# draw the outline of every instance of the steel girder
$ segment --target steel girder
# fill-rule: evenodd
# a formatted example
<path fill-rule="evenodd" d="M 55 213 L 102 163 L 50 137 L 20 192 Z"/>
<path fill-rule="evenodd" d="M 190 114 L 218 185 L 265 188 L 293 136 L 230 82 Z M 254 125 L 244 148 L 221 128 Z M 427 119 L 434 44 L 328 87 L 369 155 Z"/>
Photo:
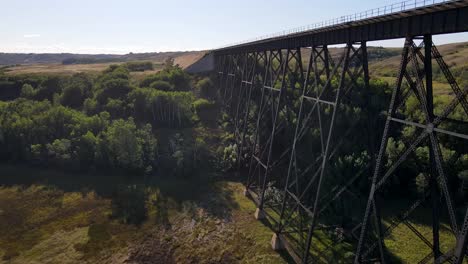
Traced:
<path fill-rule="evenodd" d="M 415 239 L 419 239 L 427 245 L 429 251 L 421 258 L 420 263 L 426 263 L 432 260 L 436 263 L 449 262 L 458 262 L 462 254 L 466 254 L 466 232 L 460 231 L 453 203 L 446 172 L 447 164 L 443 158 L 440 137 L 454 137 L 466 142 L 468 135 L 444 128 L 444 123 L 450 121 L 449 116 L 459 104 L 468 115 L 466 98 L 468 87 L 463 90 L 460 89 L 432 41 L 431 34 L 423 37 L 407 37 L 405 44 L 395 87 L 392 94 L 382 137 L 381 144 L 374 169 L 370 191 L 363 220 L 359 227 L 360 235 L 355 257 L 355 263 L 378 261 L 383 262 L 388 258 L 386 253 L 375 254 L 376 245 L 384 245 L 384 239 L 390 236 L 395 227 L 402 223 L 415 235 Z M 429 154 L 426 168 L 420 168 L 422 175 L 428 180 L 430 187 L 426 192 L 407 209 L 396 218 L 382 231 L 382 221 L 377 219 L 373 224 L 370 220 L 372 216 L 378 214 L 376 203 L 378 197 L 386 183 L 394 176 L 394 172 L 412 156 L 417 148 L 428 146 Z M 435 113 L 432 86 L 432 69 L 434 59 L 440 68 L 454 92 L 454 96 L 441 113 Z M 432 238 L 427 238 L 414 226 L 407 219 L 411 213 L 426 202 L 430 198 L 430 208 L 432 212 Z M 391 130 L 399 126 L 405 126 L 412 131 L 411 138 L 404 139 L 405 145 L 395 160 L 388 164 L 389 160 L 387 148 L 390 138 L 403 138 L 403 135 L 395 135 Z M 447 215 L 451 230 L 457 243 L 456 248 L 442 253 L 440 246 L 440 226 L 442 210 Z M 418 105 L 414 110 L 422 111 L 424 120 L 417 120 L 404 114 L 406 103 L 410 97 Z M 407 85 L 402 85 L 405 80 Z"/>
<path fill-rule="evenodd" d="M 340 179 L 338 168 L 335 164 L 349 151 L 343 139 L 353 131 L 362 126 L 358 116 L 347 113 L 352 105 L 359 106 L 359 102 L 352 100 L 358 95 L 364 95 L 368 92 L 369 78 L 367 63 L 367 50 L 366 43 L 349 43 L 336 63 L 330 58 L 327 46 L 312 47 L 310 57 L 306 80 L 303 87 L 303 91 L 294 140 L 290 159 L 284 198 L 281 213 L 281 220 L 275 231 L 277 236 L 289 247 L 296 249 L 294 258 L 299 262 L 334 262 L 345 258 L 345 256 L 336 256 L 333 251 L 333 246 L 340 244 L 348 246 L 345 241 L 346 229 L 350 229 L 350 222 L 357 222 L 357 214 L 349 213 L 347 219 L 340 217 L 330 217 L 338 210 L 346 210 L 344 202 L 354 200 L 359 204 L 360 199 L 351 186 L 360 179 L 369 166 L 356 168 L 356 175 L 350 179 Z M 337 240 L 324 242 L 322 237 L 338 235 Z M 363 150 L 368 150 L 367 142 L 361 145 Z M 339 133 L 334 132 L 338 127 Z M 334 164 L 332 169 L 329 164 Z"/>
<path fill-rule="evenodd" d="M 383 109 L 373 109 L 371 103 L 375 96 L 370 86 L 366 43 L 348 43 L 342 54 L 331 56 L 327 46 L 242 53 L 216 56 L 216 68 L 219 74 L 218 83 L 226 110 L 231 116 L 238 149 L 239 170 L 245 177 L 247 192 L 258 206 L 257 216 L 265 216 L 281 243 L 298 263 L 345 261 L 351 263 L 350 256 L 341 256 L 335 249 L 339 247 L 354 251 L 354 263 L 390 262 L 385 243 L 397 226 L 403 225 L 419 240 L 428 246 L 428 251 L 421 256 L 421 263 L 434 262 L 462 263 L 466 251 L 468 227 L 468 209 L 462 223 L 455 211 L 445 168 L 451 163 L 442 159 L 440 137 L 467 140 L 467 134 L 444 124 L 457 121 L 450 116 L 458 106 L 468 115 L 467 87 L 460 88 L 431 39 L 430 34 L 423 37 L 408 37 L 404 45 L 399 71 L 387 114 L 382 116 Z M 427 147 L 430 153 L 425 164 L 416 164 L 429 183 L 429 188 L 383 224 L 380 209 L 386 206 L 384 200 L 379 197 L 386 182 L 393 177 L 395 171 L 415 155 L 414 150 L 419 147 Z M 432 88 L 432 68 L 434 63 L 440 69 L 453 91 L 453 99 L 442 112 L 435 112 Z M 409 220 L 422 205 L 432 209 L 432 238 L 424 234 Z M 439 240 L 441 215 L 447 215 L 456 245 L 452 250 L 442 252 Z M 404 147 L 391 164 L 386 150 L 390 139 L 403 139 Z M 362 164 L 351 166 L 346 163 L 346 157 L 351 154 L 349 147 L 350 142 L 362 149 Z M 417 120 L 404 114 L 409 99 L 417 104 L 416 110 L 423 113 L 425 120 Z M 398 126 L 405 126 L 412 130 L 412 136 L 407 138 L 391 131 Z M 342 170 L 352 173 L 352 177 L 345 179 L 339 176 Z M 308 66 L 303 66 L 303 54 L 309 56 Z M 363 138 L 350 138 L 357 130 Z M 358 113 L 352 113 L 353 106 L 363 110 Z"/>
<path fill-rule="evenodd" d="M 285 184 L 280 171 L 287 158 L 284 148 L 277 146 L 283 142 L 290 140 L 292 121 L 291 114 L 294 113 L 293 106 L 294 97 L 298 94 L 298 89 L 293 85 L 303 77 L 301 49 L 285 50 L 287 51 L 277 50 L 265 53 L 265 64 L 263 74 L 256 80 L 261 83 L 260 93 L 256 95 L 257 99 L 252 117 L 256 122 L 249 134 L 250 141 L 248 145 L 247 163 L 248 175 L 246 185 L 247 190 L 258 206 L 257 216 L 261 218 L 265 216 L 274 223 L 279 210 L 278 191 Z M 242 149 L 247 145 L 242 143 Z"/>

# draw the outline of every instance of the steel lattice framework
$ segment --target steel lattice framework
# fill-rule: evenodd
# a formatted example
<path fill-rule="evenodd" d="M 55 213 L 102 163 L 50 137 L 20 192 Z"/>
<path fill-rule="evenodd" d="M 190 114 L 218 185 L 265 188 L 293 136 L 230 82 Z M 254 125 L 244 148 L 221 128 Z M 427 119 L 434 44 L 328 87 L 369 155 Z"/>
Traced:
<path fill-rule="evenodd" d="M 434 34 L 468 31 L 468 1 L 453 1 L 446 3 L 417 9 L 407 13 L 370 19 L 351 25 L 345 24 L 300 34 L 248 43 L 214 51 L 216 72 L 221 96 L 234 128 L 240 173 L 245 179 L 246 193 L 257 205 L 256 218 L 264 220 L 274 231 L 272 246 L 276 249 L 286 249 L 297 263 L 353 262 L 358 263 L 392 263 L 385 243 L 399 225 L 403 225 L 411 232 L 414 238 L 427 245 L 428 251 L 420 253 L 420 263 L 462 263 L 467 252 L 468 220 L 468 207 L 457 210 L 449 177 L 452 160 L 445 158 L 442 141 L 466 145 L 468 141 L 468 127 L 465 121 L 468 116 L 468 86 L 460 87 L 432 40 Z M 367 40 L 387 39 L 406 37 L 396 80 L 388 97 L 370 83 Z M 404 203 L 383 221 L 382 208 L 392 207 L 384 198 L 384 186 L 396 176 L 394 172 L 407 166 L 410 160 L 429 185 L 416 199 Z M 449 101 L 439 111 L 435 110 L 433 83 L 434 68 L 441 72 L 453 93 Z M 409 220 L 421 206 L 432 211 L 432 236 L 423 233 Z M 445 217 L 452 235 L 453 248 L 444 251 L 441 245 L 440 231 Z M 428 148 L 427 160 L 416 157 L 417 148 Z M 390 97 L 387 109 L 380 109 L 375 101 Z M 339 54 L 331 52 L 329 45 L 344 43 Z M 398 139 L 401 143 L 393 155 L 389 149 Z M 465 117 L 457 119 L 451 115 L 459 108 Z M 387 29 L 392 24 L 389 34 L 369 30 L 375 28 Z M 417 119 L 411 113 L 416 111 L 424 118 Z M 350 157 L 360 164 L 349 164 Z M 353 251 L 352 256 L 340 252 Z"/>

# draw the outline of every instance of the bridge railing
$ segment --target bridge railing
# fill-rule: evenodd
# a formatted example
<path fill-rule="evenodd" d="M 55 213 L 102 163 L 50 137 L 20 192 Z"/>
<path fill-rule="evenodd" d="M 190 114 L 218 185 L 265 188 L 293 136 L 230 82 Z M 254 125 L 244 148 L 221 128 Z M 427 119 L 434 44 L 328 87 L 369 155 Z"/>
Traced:
<path fill-rule="evenodd" d="M 347 15 L 324 21 L 290 29 L 242 41 L 226 45 L 218 48 L 219 49 L 230 47 L 257 41 L 291 35 L 332 26 L 371 18 L 415 9 L 448 2 L 455 2 L 458 0 L 408 0 L 381 7 L 367 10 L 365 11 L 349 15 Z"/>

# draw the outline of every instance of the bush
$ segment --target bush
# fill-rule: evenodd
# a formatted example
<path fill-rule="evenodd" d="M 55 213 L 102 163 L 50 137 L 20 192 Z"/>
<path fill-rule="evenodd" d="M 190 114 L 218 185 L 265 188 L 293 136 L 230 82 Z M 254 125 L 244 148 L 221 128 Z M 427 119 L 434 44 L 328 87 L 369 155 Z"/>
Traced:
<path fill-rule="evenodd" d="M 60 103 L 65 106 L 67 106 L 73 108 L 78 108 L 82 106 L 84 98 L 83 97 L 83 92 L 81 88 L 77 85 L 72 85 L 64 88 L 63 92 L 60 98 Z"/>
<path fill-rule="evenodd" d="M 216 104 L 205 99 L 197 99 L 193 104 L 196 114 L 197 114 L 201 121 L 215 121 L 217 118 Z"/>
<path fill-rule="evenodd" d="M 228 146 L 223 149 L 223 161 L 222 159 L 223 168 L 228 171 L 235 168 L 235 167 L 237 163 L 238 157 L 237 158 L 238 149 L 236 144 L 233 144 Z"/>
<path fill-rule="evenodd" d="M 168 82 L 164 81 L 153 81 L 155 82 L 151 83 L 150 88 L 157 89 L 155 90 L 168 91 L 172 91 L 174 89 L 172 85 Z"/>
<path fill-rule="evenodd" d="M 194 100 L 193 94 L 189 92 L 168 92 L 147 88 L 138 88 L 129 94 L 129 100 L 131 105 L 133 105 L 133 112 L 135 119 L 141 122 L 148 122 L 152 124 L 156 127 L 183 127 L 191 124 L 193 117 L 192 104 Z"/>
<path fill-rule="evenodd" d="M 156 140 L 152 135 L 151 126 L 149 125 L 145 126 L 143 130 L 138 130 L 132 118 L 128 120 L 129 121 L 120 119 L 113 122 L 103 134 L 102 147 L 104 154 L 107 158 L 111 166 L 115 168 L 121 168 L 130 171 L 141 173 L 147 172 L 148 167 L 152 167 L 154 161 L 156 150 Z"/>
<path fill-rule="evenodd" d="M 184 70 L 177 66 L 170 66 L 155 74 L 146 77 L 140 82 L 140 87 L 145 88 L 150 87 L 151 84 L 157 81 L 161 81 L 168 82 L 172 86 L 171 90 L 178 91 L 190 91 L 191 89 L 190 84 L 191 80 L 189 75 L 183 71 Z"/>
<path fill-rule="evenodd" d="M 124 99 L 129 92 L 135 88 L 130 85 L 130 84 L 128 80 L 120 78 L 118 79 L 110 79 L 105 81 L 101 84 L 101 88 L 97 93 L 96 99 L 101 105 L 105 105 L 109 99 Z"/>
<path fill-rule="evenodd" d="M 54 94 L 59 94 L 62 92 L 63 86 L 63 79 L 60 77 L 56 76 L 52 76 L 50 77 L 49 77 L 41 83 L 36 91 L 35 98 L 37 100 L 43 100 L 48 99 L 49 101 L 53 101 Z"/>
<path fill-rule="evenodd" d="M 134 71 L 138 71 L 153 70 L 154 69 L 153 64 L 153 63 L 148 61 L 145 61 L 141 62 L 129 62 L 125 64 L 128 70 L 134 72 Z"/>
<path fill-rule="evenodd" d="M 196 85 L 196 88 L 199 92 L 201 97 L 202 96 L 204 98 L 214 100 L 217 98 L 217 94 L 218 92 L 215 87 L 213 83 L 210 78 L 207 77 L 198 81 Z"/>
<path fill-rule="evenodd" d="M 21 93 L 21 97 L 28 98 L 26 99 L 31 99 L 35 96 L 35 92 L 33 87 L 29 84 L 25 84 L 22 86 Z"/>

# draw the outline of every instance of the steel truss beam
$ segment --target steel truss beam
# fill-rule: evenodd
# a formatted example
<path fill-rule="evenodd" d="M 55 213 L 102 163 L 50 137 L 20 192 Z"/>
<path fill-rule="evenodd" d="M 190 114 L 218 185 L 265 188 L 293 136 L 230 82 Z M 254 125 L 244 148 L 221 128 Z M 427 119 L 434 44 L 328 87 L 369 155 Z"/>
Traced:
<path fill-rule="evenodd" d="M 333 249 L 331 244 L 318 245 L 319 241 L 315 237 L 326 235 L 336 231 L 340 232 L 346 228 L 343 224 L 344 219 L 325 220 L 323 216 L 331 213 L 343 204 L 344 199 L 360 199 L 353 190 L 352 186 L 369 167 L 359 168 L 355 177 L 337 183 L 336 171 L 328 166 L 337 160 L 338 154 L 347 152 L 342 139 L 357 127 L 358 119 L 350 123 L 346 129 L 342 129 L 344 124 L 338 126 L 335 120 L 346 117 L 345 113 L 340 112 L 353 105 L 353 93 L 361 93 L 368 90 L 369 80 L 366 43 L 351 43 L 346 46 L 342 55 L 336 65 L 331 59 L 326 46 L 320 47 L 312 47 L 310 57 L 306 80 L 303 86 L 303 93 L 290 160 L 279 223 L 275 231 L 277 236 L 281 237 L 283 243 L 294 244 L 294 246 L 288 246 L 297 249 L 294 253 L 296 261 L 306 263 L 310 261 L 323 262 L 330 262 L 337 261 L 340 257 L 331 257 Z M 335 136 L 334 130 L 337 125 L 343 133 Z M 360 91 L 355 91 L 360 87 L 365 87 Z M 336 240 L 335 245 L 342 242 Z M 333 84 L 335 79 L 338 84 Z M 363 82 L 363 86 L 357 83 Z"/>
<path fill-rule="evenodd" d="M 388 110 L 380 147 L 373 174 L 371 187 L 362 223 L 359 225 L 360 235 L 354 262 L 359 263 L 376 261 L 385 262 L 386 258 L 385 251 L 375 255 L 375 243 L 384 244 L 384 240 L 399 223 L 405 224 L 414 235 L 428 246 L 430 253 L 422 258 L 420 263 L 428 263 L 432 258 L 435 263 L 441 263 L 445 261 L 458 262 L 462 255 L 466 254 L 466 232 L 459 231 L 457 219 L 447 178 L 439 140 L 440 136 L 457 137 L 463 139 L 468 139 L 465 134 L 438 128 L 459 103 L 467 115 L 466 98 L 468 86 L 462 92 L 432 41 L 432 35 L 427 35 L 423 37 L 407 37 L 401 60 L 399 72 Z M 385 183 L 392 177 L 394 172 L 414 153 L 415 149 L 421 146 L 427 146 L 429 150 L 428 169 L 421 169 L 421 173 L 428 179 L 430 186 L 425 197 L 431 197 L 432 223 L 432 238 L 430 239 L 421 234 L 417 229 L 406 220 L 410 213 L 424 202 L 417 202 L 389 227 L 383 232 L 377 229 L 382 226 L 381 221 L 377 221 L 373 226 L 369 219 L 378 212 L 375 202 Z M 454 92 L 454 97 L 439 116 L 435 116 L 432 87 L 432 75 L 433 59 L 436 61 Z M 414 132 L 411 140 L 406 140 L 404 149 L 397 159 L 390 164 L 383 165 L 388 158 L 386 152 L 387 147 L 390 137 L 397 138 L 391 130 L 398 125 L 411 126 Z M 441 251 L 439 237 L 442 208 L 446 210 L 451 228 L 457 243 L 456 249 L 445 253 Z M 418 122 L 403 114 L 406 101 L 411 97 L 416 100 L 419 110 L 424 114 L 424 119 Z M 443 197 L 444 204 L 440 204 Z M 402 85 L 405 80 L 407 85 Z M 465 224 L 467 220 L 465 216 Z"/>
<path fill-rule="evenodd" d="M 274 150 L 279 142 L 276 137 L 280 136 L 284 140 L 288 140 L 288 135 L 291 134 L 293 107 L 294 98 L 298 93 L 297 89 L 294 85 L 296 81 L 304 79 L 303 74 L 301 51 L 300 49 L 291 49 L 286 51 L 276 50 L 265 53 L 265 63 L 264 71 L 260 79 L 262 83 L 261 92 L 259 96 L 254 114 L 256 120 L 256 124 L 252 131 L 251 137 L 252 141 L 249 147 L 250 153 L 248 167 L 248 176 L 246 184 L 247 189 L 257 204 L 258 208 L 257 217 L 262 218 L 267 215 L 269 219 L 274 221 L 273 214 L 278 213 L 279 207 L 278 201 L 274 201 L 273 192 L 282 186 L 281 175 L 277 173 L 273 173 L 273 168 L 282 168 L 278 165 L 285 162 L 286 153 L 281 153 Z M 241 142 L 242 150 L 245 144 Z"/>
<path fill-rule="evenodd" d="M 261 83 L 262 73 L 267 65 L 267 55 L 263 52 L 258 53 L 249 53 L 245 54 L 246 58 L 243 68 L 244 73 L 240 85 L 240 91 L 238 95 L 236 113 L 234 123 L 234 128 L 236 139 L 238 146 L 238 160 L 239 170 L 242 169 L 246 159 L 245 154 L 249 152 L 248 148 L 252 145 L 247 136 L 251 135 L 253 128 L 248 126 L 255 123 L 253 111 L 254 113 L 256 109 L 255 106 L 259 105 L 259 91 L 261 91 Z"/>
<path fill-rule="evenodd" d="M 443 161 L 440 138 L 468 139 L 466 131 L 455 130 L 446 123 L 466 125 L 459 120 L 454 120 L 451 115 L 458 106 L 468 116 L 467 87 L 460 88 L 429 35 L 422 37 L 408 37 L 403 48 L 399 71 L 387 113 L 383 117 L 380 109 L 373 109 L 370 103 L 374 97 L 370 86 L 366 43 L 348 43 L 340 56 L 331 56 L 327 45 L 281 50 L 256 51 L 219 55 L 215 59 L 221 98 L 232 120 L 238 151 L 239 171 L 245 176 L 247 192 L 258 206 L 256 217 L 265 218 L 274 231 L 276 237 L 297 263 L 323 263 L 350 260 L 336 252 L 336 247 L 355 250 L 354 263 L 389 262 L 385 242 L 398 226 L 404 226 L 419 240 L 427 245 L 428 253 L 421 256 L 420 263 L 462 263 L 466 254 L 468 226 L 468 207 L 462 223 L 456 214 L 445 168 L 453 161 Z M 385 207 L 385 201 L 381 197 L 383 187 L 400 167 L 411 158 L 416 161 L 414 150 L 419 147 L 428 147 L 429 159 L 415 164 L 429 183 L 429 188 L 400 212 L 396 212 L 383 224 L 380 209 Z M 442 111 L 435 112 L 432 88 L 432 66 L 440 69 L 453 91 L 453 98 Z M 412 214 L 423 205 L 432 209 L 432 237 L 426 236 L 411 221 Z M 441 215 L 446 215 L 456 242 L 452 250 L 442 252 L 439 240 Z M 404 148 L 394 161 L 389 158 L 386 150 L 390 138 L 403 141 Z M 345 158 L 355 152 L 348 146 L 350 142 L 362 150 L 362 164 L 348 165 Z M 404 114 L 408 100 L 415 102 L 424 119 L 418 120 Z M 411 128 L 414 135 L 404 137 L 392 130 L 403 126 Z M 308 56 L 308 65 L 303 66 L 303 54 Z M 345 179 L 341 177 L 344 171 L 354 176 Z M 355 107 L 362 110 L 357 113 L 351 112 Z M 359 133 L 363 138 L 350 138 Z"/>

